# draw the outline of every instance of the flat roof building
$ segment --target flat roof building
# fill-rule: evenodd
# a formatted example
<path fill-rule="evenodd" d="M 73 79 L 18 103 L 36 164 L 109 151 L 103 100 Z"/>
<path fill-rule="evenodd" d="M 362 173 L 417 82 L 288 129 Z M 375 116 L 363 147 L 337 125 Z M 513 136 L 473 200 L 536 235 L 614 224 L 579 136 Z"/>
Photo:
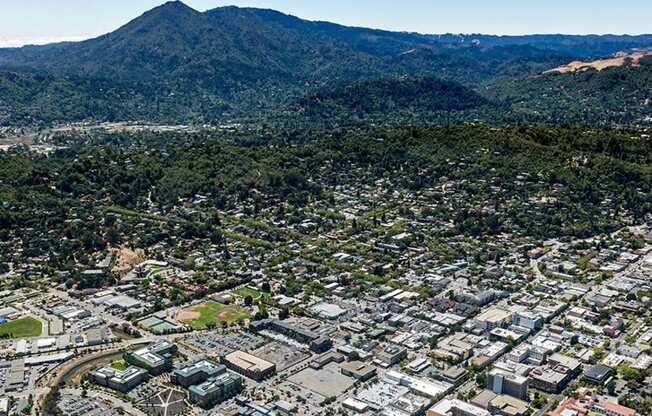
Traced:
<path fill-rule="evenodd" d="M 496 307 L 494 307 L 487 310 L 479 315 L 475 318 L 476 326 L 481 329 L 486 331 L 490 331 L 495 328 L 504 326 L 512 320 L 512 313 L 504 309 Z"/>
<path fill-rule="evenodd" d="M 585 373 L 584 377 L 586 381 L 592 384 L 597 384 L 597 385 L 601 384 L 607 380 L 611 375 L 611 368 L 602 364 L 598 364 L 593 366 Z"/>
<path fill-rule="evenodd" d="M 110 363 L 89 372 L 88 375 L 88 380 L 93 383 L 116 390 L 123 392 L 127 392 L 149 378 L 147 370 L 133 365 L 128 366 L 125 370 L 112 367 Z"/>
<path fill-rule="evenodd" d="M 486 410 L 482 408 L 457 399 L 445 398 L 429 409 L 426 414 L 428 416 L 491 416 L 491 414 Z"/>
<path fill-rule="evenodd" d="M 242 388 L 242 376 L 235 374 L 226 372 L 210 378 L 200 384 L 192 385 L 189 389 L 189 397 L 192 402 L 203 408 L 209 408 L 238 394 Z"/>
<path fill-rule="evenodd" d="M 488 373 L 487 383 L 487 387 L 497 394 L 503 394 L 524 400 L 527 399 L 528 378 L 499 369 L 495 368 Z"/>
<path fill-rule="evenodd" d="M 170 380 L 171 382 L 187 388 L 192 385 L 202 383 L 211 378 L 222 374 L 226 372 L 226 366 L 202 356 L 192 360 L 181 364 L 170 373 Z"/>
<path fill-rule="evenodd" d="M 157 375 L 172 368 L 172 354 L 177 351 L 177 346 L 169 341 L 162 341 L 158 343 L 126 354 L 124 359 L 130 364 L 135 365 L 148 370 L 150 374 Z"/>
<path fill-rule="evenodd" d="M 272 363 L 242 351 L 238 350 L 221 357 L 221 362 L 228 368 L 253 380 L 260 381 L 269 376 L 273 375 L 276 371 L 276 365 Z"/>
<path fill-rule="evenodd" d="M 366 381 L 376 376 L 376 368 L 363 362 L 359 361 L 352 361 L 345 364 L 341 367 L 341 372 L 345 375 L 362 381 Z"/>

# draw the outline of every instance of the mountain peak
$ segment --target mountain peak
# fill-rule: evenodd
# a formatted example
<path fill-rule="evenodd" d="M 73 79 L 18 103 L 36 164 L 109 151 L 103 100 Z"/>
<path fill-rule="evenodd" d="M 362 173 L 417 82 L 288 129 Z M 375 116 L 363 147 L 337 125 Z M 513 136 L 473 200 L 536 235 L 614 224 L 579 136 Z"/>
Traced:
<path fill-rule="evenodd" d="M 201 14 L 201 13 L 180 1 L 169 1 L 148 11 L 144 13 L 141 17 L 150 16 L 154 16 L 163 18 L 167 18 L 179 16 L 184 16 L 197 15 Z"/>

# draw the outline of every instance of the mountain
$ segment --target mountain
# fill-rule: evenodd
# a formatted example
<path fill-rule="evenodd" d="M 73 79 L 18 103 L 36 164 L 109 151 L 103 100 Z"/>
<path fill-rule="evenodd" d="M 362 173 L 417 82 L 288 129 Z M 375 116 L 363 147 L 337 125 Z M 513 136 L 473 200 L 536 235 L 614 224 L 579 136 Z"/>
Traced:
<path fill-rule="evenodd" d="M 55 48 L 25 48 L 0 52 L 0 67 L 48 74 L 111 79 L 123 82 L 152 82 L 175 86 L 179 92 L 189 88 L 223 94 L 247 88 L 266 86 L 324 85 L 334 81 L 349 81 L 411 71 L 443 77 L 463 82 L 480 82 L 502 75 L 499 61 L 524 58 L 549 64 L 567 62 L 570 56 L 523 46 L 501 46 L 494 48 L 469 48 L 465 45 L 453 47 L 439 42 L 432 36 L 347 27 L 330 23 L 306 21 L 274 11 L 248 8 L 224 7 L 200 13 L 176 0 L 150 10 L 112 33 L 82 42 L 68 44 Z"/>
<path fill-rule="evenodd" d="M 379 98 L 376 87 L 406 75 L 420 79 L 439 79 L 475 87 L 539 73 L 578 59 L 589 59 L 593 54 L 612 53 L 623 48 L 642 48 L 652 46 L 652 37 L 585 37 L 554 35 L 511 37 L 440 35 L 429 35 L 350 27 L 324 22 L 311 22 L 271 10 L 228 7 L 199 12 L 175 0 L 152 9 L 111 33 L 86 41 L 0 50 L 0 80 L 12 88 L 0 92 L 1 120 L 8 124 L 24 119 L 47 123 L 80 120 L 142 120 L 156 122 L 213 123 L 245 117 L 253 118 L 283 108 L 300 98 L 335 86 L 358 85 L 346 93 L 369 90 Z M 469 99 L 468 90 L 452 89 L 461 95 L 457 101 Z M 407 103 L 405 113 L 419 108 Z M 434 85 L 430 85 L 437 91 L 443 84 Z M 381 80 L 379 84 L 363 82 Z"/>
<path fill-rule="evenodd" d="M 636 35 L 566 35 L 558 34 L 538 35 L 504 36 L 476 34 L 463 35 L 459 34 L 446 34 L 444 35 L 434 35 L 439 43 L 451 45 L 472 45 L 476 47 L 520 46 L 528 46 L 543 51 L 550 51 L 556 54 L 568 55 L 586 58 L 598 58 L 626 51 L 634 51 L 648 47 L 652 42 L 652 34 Z"/>

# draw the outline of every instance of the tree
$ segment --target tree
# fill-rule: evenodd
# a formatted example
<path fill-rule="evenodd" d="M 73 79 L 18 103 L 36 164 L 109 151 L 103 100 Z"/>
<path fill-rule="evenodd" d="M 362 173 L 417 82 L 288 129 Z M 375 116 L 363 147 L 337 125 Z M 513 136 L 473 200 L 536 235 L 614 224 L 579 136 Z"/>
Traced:
<path fill-rule="evenodd" d="M 481 387 L 485 387 L 487 383 L 487 376 L 486 372 L 481 372 L 476 375 L 476 381 L 477 385 Z"/>
<path fill-rule="evenodd" d="M 244 302 L 245 306 L 251 306 L 253 303 L 253 299 L 251 295 L 247 295 L 246 297 L 245 295 Z"/>
<path fill-rule="evenodd" d="M 120 236 L 118 232 L 115 228 L 112 227 L 107 230 L 106 236 L 107 242 L 111 245 L 115 246 L 116 245 L 120 242 Z"/>
<path fill-rule="evenodd" d="M 284 307 L 280 309 L 279 314 L 279 319 L 286 319 L 288 318 L 290 313 L 288 308 L 286 307 Z"/>

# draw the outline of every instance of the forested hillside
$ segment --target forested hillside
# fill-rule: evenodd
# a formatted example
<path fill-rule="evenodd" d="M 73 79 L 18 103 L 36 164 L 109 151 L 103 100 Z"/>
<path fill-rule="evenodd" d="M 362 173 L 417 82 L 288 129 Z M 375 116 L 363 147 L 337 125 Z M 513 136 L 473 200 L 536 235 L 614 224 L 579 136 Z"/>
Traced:
<path fill-rule="evenodd" d="M 578 121 L 598 125 L 648 123 L 652 122 L 652 55 L 641 60 L 640 66 L 625 66 L 608 68 L 600 71 L 593 69 L 567 73 L 550 73 L 503 80 L 482 87 L 477 90 L 490 100 L 503 103 L 506 107 L 506 118 L 511 121 L 559 123 Z"/>

